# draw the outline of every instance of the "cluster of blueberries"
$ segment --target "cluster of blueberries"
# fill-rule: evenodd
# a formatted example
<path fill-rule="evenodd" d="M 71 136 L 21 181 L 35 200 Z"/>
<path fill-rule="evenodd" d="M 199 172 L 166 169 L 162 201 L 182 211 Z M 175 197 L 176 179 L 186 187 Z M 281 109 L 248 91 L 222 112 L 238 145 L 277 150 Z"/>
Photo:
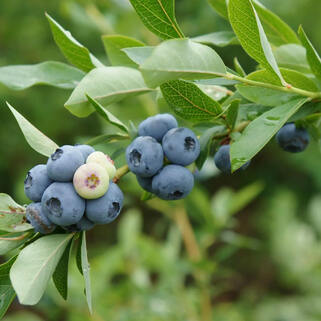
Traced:
<path fill-rule="evenodd" d="M 87 145 L 64 145 L 56 150 L 49 158 L 46 164 L 41 164 L 34 167 L 28 172 L 24 184 L 25 195 L 33 202 L 27 206 L 26 213 L 26 217 L 36 232 L 44 234 L 51 233 L 58 225 L 69 232 L 73 232 L 90 229 L 96 224 L 104 224 L 112 222 L 120 213 L 123 203 L 123 194 L 119 187 L 112 180 L 116 173 L 116 169 L 112 160 L 105 154 Z"/>
<path fill-rule="evenodd" d="M 280 129 L 276 135 L 276 140 L 279 146 L 285 151 L 293 153 L 296 153 L 304 151 L 308 145 L 310 140 L 309 134 L 306 129 L 296 126 L 295 123 L 287 123 Z M 218 150 L 214 156 L 214 160 L 216 167 L 220 170 L 225 173 L 231 173 L 230 149 L 230 145 L 222 145 Z M 250 161 L 243 165 L 240 169 L 244 170 L 250 165 Z"/>
<path fill-rule="evenodd" d="M 141 122 L 138 128 L 138 132 L 139 136 L 127 147 L 126 153 L 126 157 L 129 168 L 136 176 L 138 182 L 143 189 L 165 200 L 176 200 L 184 198 L 188 195 L 193 188 L 194 184 L 194 175 L 185 167 L 191 164 L 198 158 L 200 151 L 200 143 L 194 132 L 187 128 L 182 127 L 178 129 L 178 124 L 175 118 L 169 114 L 158 114 L 158 115 L 150 117 Z"/>

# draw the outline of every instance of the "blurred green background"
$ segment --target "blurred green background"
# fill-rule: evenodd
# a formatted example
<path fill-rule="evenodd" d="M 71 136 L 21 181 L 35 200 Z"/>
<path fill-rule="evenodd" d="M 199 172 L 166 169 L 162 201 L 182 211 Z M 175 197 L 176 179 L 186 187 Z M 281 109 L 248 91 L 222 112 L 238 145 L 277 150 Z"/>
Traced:
<path fill-rule="evenodd" d="M 320 147 L 314 142 L 302 155 L 289 155 L 280 151 L 272 141 L 254 160 L 247 171 L 227 177 L 218 174 L 210 160 L 207 165 L 192 194 L 184 202 L 172 203 L 156 200 L 140 202 L 141 191 L 132 175 L 128 175 L 119 183 L 126 195 L 125 207 L 119 219 L 110 225 L 98 227 L 88 233 L 88 242 L 93 284 L 94 316 L 87 313 L 81 278 L 72 261 L 70 269 L 70 289 L 68 302 L 64 302 L 51 284 L 45 296 L 36 307 L 22 307 L 15 301 L 4 319 L 8 321 L 66 320 L 123 321 L 199 320 L 210 321 L 321 321 L 321 190 Z M 108 63 L 101 40 L 101 35 L 117 33 L 135 37 L 150 44 L 156 44 L 159 40 L 145 29 L 126 0 L 69 1 L 12 0 L 0 2 L 0 66 L 16 64 L 32 64 L 47 60 L 65 61 L 53 41 L 44 13 L 47 12 L 104 62 Z M 21 204 L 28 202 L 23 193 L 23 180 L 29 168 L 46 160 L 27 145 L 13 117 L 3 103 L 7 100 L 41 130 L 60 145 L 81 142 L 87 138 L 111 131 L 95 114 L 85 119 L 77 119 L 62 106 L 71 92 L 43 86 L 15 92 L 0 85 L 1 106 L 0 111 L 0 191 L 9 194 Z M 317 49 L 321 51 L 321 4 L 320 0 L 261 0 L 264 4 L 278 14 L 296 30 L 301 23 Z M 229 25 L 214 12 L 205 0 L 195 1 L 177 0 L 176 5 L 177 18 L 186 35 L 191 36 L 229 29 Z M 130 118 L 136 124 L 149 115 L 159 111 L 149 95 L 124 101 L 109 108 L 126 123 Z M 248 73 L 255 68 L 255 63 L 237 46 L 216 49 L 227 65 L 232 67 L 233 57 L 237 56 Z M 111 144 L 99 148 L 111 152 L 120 146 Z M 121 156 L 117 161 L 118 166 L 125 162 Z"/>

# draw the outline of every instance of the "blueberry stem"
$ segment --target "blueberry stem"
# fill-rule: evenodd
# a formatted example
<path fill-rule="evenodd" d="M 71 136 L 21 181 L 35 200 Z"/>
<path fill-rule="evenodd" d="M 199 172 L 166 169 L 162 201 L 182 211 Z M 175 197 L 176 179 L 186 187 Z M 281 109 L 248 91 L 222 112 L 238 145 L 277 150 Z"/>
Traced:
<path fill-rule="evenodd" d="M 113 182 L 116 183 L 120 180 L 120 178 L 127 174 L 129 172 L 129 168 L 128 165 L 125 165 L 117 169 L 115 176 L 113 179 Z"/>

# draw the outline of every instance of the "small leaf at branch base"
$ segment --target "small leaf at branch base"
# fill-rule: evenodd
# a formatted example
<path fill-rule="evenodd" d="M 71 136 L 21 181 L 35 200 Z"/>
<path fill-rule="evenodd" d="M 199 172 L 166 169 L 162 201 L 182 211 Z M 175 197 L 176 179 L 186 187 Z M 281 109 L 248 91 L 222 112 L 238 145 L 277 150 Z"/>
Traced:
<path fill-rule="evenodd" d="M 17 294 L 20 304 L 33 305 L 38 303 L 42 296 L 53 273 L 69 242 L 73 236 L 73 234 L 52 234 L 54 235 L 45 236 L 38 239 L 23 249 L 19 254 L 17 259 L 10 270 L 10 277 L 13 287 Z"/>
<path fill-rule="evenodd" d="M 0 230 L 10 232 L 20 232 L 32 229 L 31 225 L 26 223 L 25 212 L 25 208 L 16 203 L 9 195 L 0 192 L 0 213 L 1 217 L 0 222 Z"/>
<path fill-rule="evenodd" d="M 294 113 L 298 111 L 301 106 L 309 100 L 306 98 L 296 98 L 284 104 L 274 108 L 264 113 L 253 121 L 247 126 L 238 140 L 232 143 L 230 152 L 232 168 L 233 172 L 250 160 L 265 146 L 276 133 L 287 121 Z"/>
<path fill-rule="evenodd" d="M 116 117 L 102 106 L 99 102 L 92 98 L 88 95 L 86 95 L 86 96 L 88 100 L 95 109 L 98 114 L 106 121 L 122 130 L 123 131 L 127 133 L 128 133 L 128 129 L 126 125 L 124 124 Z"/>
<path fill-rule="evenodd" d="M 55 21 L 51 16 L 46 13 L 46 16 L 49 22 L 52 33 L 55 41 L 57 45 L 67 60 L 78 68 L 86 72 L 88 72 L 96 67 L 103 66 L 96 57 L 91 54 L 87 48 L 82 45 L 72 36 L 70 32 L 66 30 Z"/>
<path fill-rule="evenodd" d="M 237 100 L 233 100 L 228 108 L 228 111 L 226 117 L 226 121 L 230 129 L 233 130 L 235 126 L 238 115 L 239 106 L 240 104 L 240 100 L 236 99 Z"/>
<path fill-rule="evenodd" d="M 63 63 L 51 61 L 45 62 L 33 65 L 17 65 L 0 67 L 0 82 L 9 88 L 15 90 L 22 90 L 37 85 L 47 85 L 65 89 L 74 89 L 85 74 L 80 70 Z"/>
<path fill-rule="evenodd" d="M 13 114 L 17 121 L 21 130 L 22 130 L 24 136 L 28 143 L 34 150 L 43 155 L 49 157 L 59 146 L 51 140 L 41 132 L 35 127 L 25 118 L 18 112 L 7 102 L 7 105 Z"/>
<path fill-rule="evenodd" d="M 151 31 L 158 36 L 163 39 L 179 38 L 183 38 L 184 36 L 177 23 L 175 15 L 175 11 L 174 0 L 129 0 L 140 18 L 146 27 Z"/>
<path fill-rule="evenodd" d="M 123 66 L 137 68 L 138 64 L 133 62 L 126 54 L 122 49 L 126 48 L 135 47 L 141 47 L 145 46 L 143 43 L 133 38 L 121 35 L 106 35 L 101 37 L 105 48 L 105 50 L 112 65 L 117 66 Z"/>
<path fill-rule="evenodd" d="M 203 121 L 212 119 L 218 116 L 222 111 L 220 104 L 211 98 L 207 95 L 196 85 L 190 82 L 185 81 L 181 80 L 173 80 L 165 83 L 160 87 L 163 95 L 166 101 L 176 114 L 185 119 Z"/>
<path fill-rule="evenodd" d="M 67 300 L 68 292 L 68 274 L 69 258 L 71 251 L 71 247 L 73 243 L 71 239 L 65 250 L 57 266 L 53 275 L 53 280 L 56 287 L 61 296 L 66 300 Z"/>

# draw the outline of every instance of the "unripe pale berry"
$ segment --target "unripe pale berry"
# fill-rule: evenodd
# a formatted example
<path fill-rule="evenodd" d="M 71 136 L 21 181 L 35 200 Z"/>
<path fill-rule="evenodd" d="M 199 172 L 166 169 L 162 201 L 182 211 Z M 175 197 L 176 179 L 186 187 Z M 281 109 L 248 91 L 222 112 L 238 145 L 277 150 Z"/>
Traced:
<path fill-rule="evenodd" d="M 109 184 L 109 176 L 105 168 L 98 164 L 93 162 L 94 163 L 85 164 L 79 167 L 75 173 L 73 180 L 73 184 L 76 191 L 80 196 L 86 199 L 94 199 L 98 198 L 102 196 L 107 192 Z"/>
<path fill-rule="evenodd" d="M 102 152 L 98 151 L 91 153 L 88 157 L 86 162 L 87 164 L 92 163 L 97 163 L 107 170 L 107 172 L 110 180 L 113 179 L 116 173 L 116 169 L 114 165 L 114 161 L 107 155 Z"/>

